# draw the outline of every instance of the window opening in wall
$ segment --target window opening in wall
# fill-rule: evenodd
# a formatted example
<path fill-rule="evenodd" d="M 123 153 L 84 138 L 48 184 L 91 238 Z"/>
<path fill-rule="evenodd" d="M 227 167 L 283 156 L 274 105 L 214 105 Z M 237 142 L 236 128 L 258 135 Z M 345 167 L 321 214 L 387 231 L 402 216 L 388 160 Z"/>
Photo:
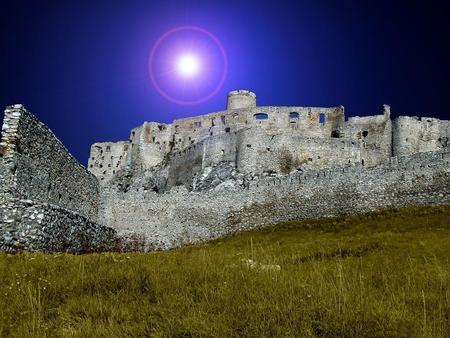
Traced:
<path fill-rule="evenodd" d="M 90 168 L 93 168 L 93 165 L 91 163 Z"/>
<path fill-rule="evenodd" d="M 103 154 L 103 150 L 100 150 L 100 154 Z"/>
<path fill-rule="evenodd" d="M 110 152 L 111 148 L 110 146 L 106 146 L 106 152 Z"/>
<path fill-rule="evenodd" d="M 339 131 L 335 130 L 333 132 L 332 130 L 331 137 L 334 138 L 339 138 L 340 136 L 340 135 Z"/>
<path fill-rule="evenodd" d="M 265 148 L 268 149 L 266 150 L 270 152 L 271 150 L 271 148 L 270 147 Z"/>
<path fill-rule="evenodd" d="M 201 127 L 201 122 L 199 121 L 195 121 L 194 123 L 193 121 L 193 126 L 196 127 Z"/>
<path fill-rule="evenodd" d="M 228 127 L 226 127 L 225 130 L 226 133 L 229 133 L 230 132 L 230 128 Z"/>
<path fill-rule="evenodd" d="M 211 126 L 214 127 L 215 126 L 215 122 L 214 118 L 212 119 L 211 120 Z"/>
<path fill-rule="evenodd" d="M 155 137 L 153 135 L 152 140 L 152 142 L 155 142 Z"/>
<path fill-rule="evenodd" d="M 264 113 L 256 113 L 255 115 L 254 113 L 254 118 L 258 120 L 264 120 L 268 119 L 268 114 Z"/>
<path fill-rule="evenodd" d="M 213 136 L 213 132 L 210 132 L 210 136 Z"/>
<path fill-rule="evenodd" d="M 123 149 L 124 151 L 128 151 L 128 145 L 124 145 Z"/>
<path fill-rule="evenodd" d="M 298 119 L 299 117 L 299 113 L 295 112 L 290 112 L 289 114 L 289 118 L 292 119 Z"/>
<path fill-rule="evenodd" d="M 221 120 L 222 124 L 225 124 L 225 116 L 221 116 Z"/>
<path fill-rule="evenodd" d="M 324 123 L 325 125 L 325 115 L 324 113 L 320 113 L 319 118 L 319 123 L 323 125 Z"/>
<path fill-rule="evenodd" d="M 361 161 L 362 166 L 363 164 L 363 167 L 365 162 L 363 158 Z"/>
<path fill-rule="evenodd" d="M 362 134 L 363 137 L 367 137 L 368 135 L 368 131 L 363 131 Z"/>

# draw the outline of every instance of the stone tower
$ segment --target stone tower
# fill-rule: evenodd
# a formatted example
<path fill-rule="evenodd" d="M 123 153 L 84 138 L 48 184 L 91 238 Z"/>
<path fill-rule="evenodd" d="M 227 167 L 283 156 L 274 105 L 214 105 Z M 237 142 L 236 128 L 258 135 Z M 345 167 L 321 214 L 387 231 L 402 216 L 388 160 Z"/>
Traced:
<path fill-rule="evenodd" d="M 237 91 L 232 91 L 228 93 L 227 100 L 227 110 L 243 109 L 256 107 L 256 94 L 252 92 L 245 90 L 235 90 Z"/>

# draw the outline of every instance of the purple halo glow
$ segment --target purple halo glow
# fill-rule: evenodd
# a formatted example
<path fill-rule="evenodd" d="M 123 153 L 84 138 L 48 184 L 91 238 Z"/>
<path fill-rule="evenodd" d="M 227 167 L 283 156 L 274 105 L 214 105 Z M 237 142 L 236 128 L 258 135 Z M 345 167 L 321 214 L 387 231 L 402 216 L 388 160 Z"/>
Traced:
<path fill-rule="evenodd" d="M 205 102 L 218 93 L 222 87 L 226 78 L 228 69 L 228 60 L 224 49 L 221 43 L 213 34 L 202 28 L 195 26 L 179 26 L 168 31 L 158 38 L 151 51 L 148 63 L 148 68 L 151 80 L 153 85 L 159 94 L 174 103 L 182 105 L 193 105 Z M 178 99 L 175 94 L 169 93 L 164 87 L 162 80 L 158 80 L 154 70 L 158 52 L 163 48 L 164 43 L 169 39 L 174 37 L 176 33 L 182 34 L 188 32 L 192 32 L 198 35 L 203 35 L 207 39 L 197 39 L 186 41 L 176 41 L 166 54 L 159 63 L 164 65 L 169 59 L 172 65 L 173 54 L 177 54 L 178 61 L 185 55 L 194 55 L 198 60 L 198 65 L 197 73 L 202 73 L 200 68 L 210 66 L 210 74 L 203 74 L 203 76 L 196 74 L 189 80 L 193 83 L 188 83 L 189 79 L 185 77 L 182 82 L 183 92 L 188 88 L 192 88 L 199 84 L 205 87 L 204 91 L 199 98 L 188 100 Z M 209 55 L 201 55 L 201 48 L 207 49 L 204 42 L 208 39 L 212 41 L 215 49 L 219 52 L 222 71 L 217 74 L 218 64 L 218 59 L 215 59 Z M 171 78 L 170 80 L 166 80 L 168 88 L 171 86 L 179 91 L 180 79 Z M 172 73 L 174 69 L 170 69 L 162 74 L 163 77 Z M 213 84 L 208 84 L 214 76 L 218 78 L 213 81 Z M 193 44 L 195 48 L 192 52 L 191 48 Z M 210 50 L 209 54 L 213 54 Z M 179 74 L 183 76 L 187 74 Z M 196 83 L 191 81 L 197 81 Z"/>

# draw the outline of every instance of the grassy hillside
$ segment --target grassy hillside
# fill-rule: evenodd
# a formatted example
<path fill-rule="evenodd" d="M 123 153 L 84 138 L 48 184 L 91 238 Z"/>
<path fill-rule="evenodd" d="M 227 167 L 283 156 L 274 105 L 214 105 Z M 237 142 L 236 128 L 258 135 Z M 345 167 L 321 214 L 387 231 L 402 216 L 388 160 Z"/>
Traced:
<path fill-rule="evenodd" d="M 75 256 L 64 254 L 47 255 L 39 254 L 0 255 L 0 335 L 6 336 L 29 337 L 33 336 L 118 337 L 130 336 L 179 337 L 315 337 L 400 337 L 450 337 L 450 207 L 441 207 L 408 209 L 339 219 L 285 223 L 262 231 L 247 233 L 209 243 L 166 252 L 114 254 L 110 253 Z"/>

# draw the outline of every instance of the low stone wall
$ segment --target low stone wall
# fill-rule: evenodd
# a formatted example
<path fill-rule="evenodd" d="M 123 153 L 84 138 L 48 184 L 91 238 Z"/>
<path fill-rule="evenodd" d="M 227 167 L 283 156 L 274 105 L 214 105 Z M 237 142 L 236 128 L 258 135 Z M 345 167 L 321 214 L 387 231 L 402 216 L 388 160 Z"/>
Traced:
<path fill-rule="evenodd" d="M 246 188 L 234 186 L 226 182 L 213 190 L 205 192 L 189 192 L 183 187 L 176 187 L 166 193 L 158 194 L 154 192 L 134 189 L 124 193 L 110 189 L 102 193 L 103 202 L 100 211 L 100 218 L 104 223 L 117 229 L 120 234 L 135 233 L 145 235 L 147 242 L 147 248 L 167 249 L 187 244 L 200 242 L 237 232 L 256 228 L 284 221 L 329 217 L 370 212 L 387 208 L 400 208 L 408 206 L 450 204 L 450 153 L 424 153 L 402 158 L 392 158 L 385 164 L 370 169 L 357 165 L 329 170 L 311 171 L 281 177 L 269 178 L 251 181 Z"/>
<path fill-rule="evenodd" d="M 82 215 L 54 205 L 45 203 L 35 203 L 31 200 L 5 199 L 0 201 L 0 250 L 10 252 L 24 251 L 64 252 L 79 253 L 98 251 L 113 250 L 117 248 L 116 231 L 110 228 L 92 222 Z"/>

